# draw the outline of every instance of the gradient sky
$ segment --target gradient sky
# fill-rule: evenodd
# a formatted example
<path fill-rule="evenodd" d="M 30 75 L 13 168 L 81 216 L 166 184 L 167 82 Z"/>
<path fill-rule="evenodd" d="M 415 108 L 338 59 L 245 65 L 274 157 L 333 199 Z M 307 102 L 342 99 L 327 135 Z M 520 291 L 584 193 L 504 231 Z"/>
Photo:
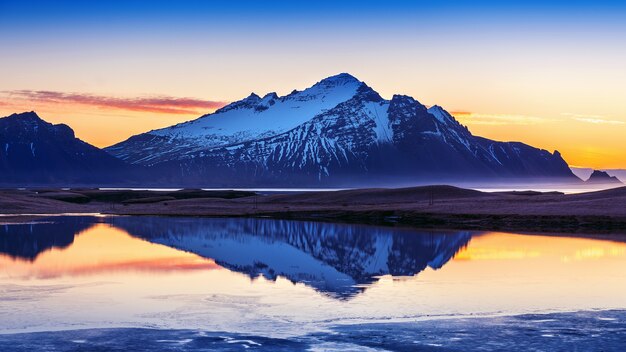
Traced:
<path fill-rule="evenodd" d="M 475 134 L 499 140 L 517 140 L 550 150 L 558 149 L 571 165 L 601 168 L 626 168 L 626 3 L 614 1 L 513 2 L 485 1 L 360 1 L 270 2 L 242 1 L 0 1 L 0 117 L 15 112 L 35 110 L 49 122 L 69 124 L 83 140 L 102 147 L 124 140 L 130 135 L 188 120 L 255 92 L 261 95 L 273 91 L 281 95 L 306 87 L 330 75 L 348 71 L 389 99 L 395 93 L 411 95 L 426 105 L 439 104 L 451 112 Z"/>

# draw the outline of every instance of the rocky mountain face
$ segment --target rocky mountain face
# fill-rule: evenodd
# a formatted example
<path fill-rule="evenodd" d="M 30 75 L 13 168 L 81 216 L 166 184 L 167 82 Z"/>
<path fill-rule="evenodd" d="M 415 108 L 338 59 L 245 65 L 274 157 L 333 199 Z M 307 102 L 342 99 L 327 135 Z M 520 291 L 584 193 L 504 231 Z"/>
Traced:
<path fill-rule="evenodd" d="M 196 152 L 274 136 L 292 129 L 308 121 L 315 116 L 353 97 L 362 84 L 348 75 L 339 75 L 322 81 L 303 91 L 295 91 L 281 98 L 275 93 L 270 93 L 261 98 L 253 93 L 246 98 L 228 105 L 213 113 L 188 122 L 134 136 L 126 141 L 107 148 L 110 153 L 128 162 L 150 166 L 167 161 L 185 159 L 193 156 Z"/>
<path fill-rule="evenodd" d="M 589 183 L 600 184 L 622 184 L 622 183 L 618 178 L 614 176 L 610 176 L 607 172 L 604 171 L 594 170 L 587 181 L 585 181 Z"/>
<path fill-rule="evenodd" d="M 0 119 L 0 183 L 19 183 L 25 186 L 32 184 L 79 183 L 107 182 L 131 177 L 135 168 L 99 149 L 76 138 L 72 129 L 64 124 L 53 125 L 44 121 L 35 112 L 18 113 Z"/>
<path fill-rule="evenodd" d="M 485 180 L 555 180 L 578 181 L 558 152 L 552 153 L 517 142 L 499 142 L 475 136 L 439 105 L 428 108 L 413 98 L 396 94 L 387 101 L 366 84 L 347 74 L 341 74 L 323 80 L 309 88 L 280 97 L 273 92 L 262 97 L 255 94 L 196 120 L 142 134 L 105 149 L 110 153 L 127 162 L 150 167 L 166 182 L 218 186 L 264 186 L 268 185 L 295 186 L 333 185 L 338 186 L 381 185 L 397 182 L 431 182 Z"/>

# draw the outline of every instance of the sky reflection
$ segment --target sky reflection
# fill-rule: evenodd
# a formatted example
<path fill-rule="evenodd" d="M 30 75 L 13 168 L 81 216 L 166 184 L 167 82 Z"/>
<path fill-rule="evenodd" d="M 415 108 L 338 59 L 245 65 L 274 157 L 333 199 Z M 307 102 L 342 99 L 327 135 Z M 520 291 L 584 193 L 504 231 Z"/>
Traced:
<path fill-rule="evenodd" d="M 0 331 L 22 331 L 58 328 L 131 325 L 255 332 L 266 335 L 295 334 L 333 324 L 360 321 L 422 319 L 428 316 L 506 314 L 587 309 L 622 308 L 626 306 L 626 243 L 591 239 L 498 233 L 432 232 L 351 225 L 252 219 L 125 218 L 96 219 L 88 228 L 74 218 L 57 218 L 52 220 L 69 225 L 53 227 L 58 231 L 68 231 L 73 239 L 68 245 L 65 236 L 50 232 L 52 227 L 41 225 L 7 225 L 0 234 L 0 287 L 4 299 L 0 301 L 0 314 L 6 318 L 0 325 Z M 23 230 L 32 228 L 32 242 L 20 242 L 19 251 L 8 243 L 25 237 Z M 63 245 L 56 246 L 45 237 L 55 237 Z M 35 246 L 39 252 L 31 259 Z M 38 226 L 47 230 L 38 233 Z"/>

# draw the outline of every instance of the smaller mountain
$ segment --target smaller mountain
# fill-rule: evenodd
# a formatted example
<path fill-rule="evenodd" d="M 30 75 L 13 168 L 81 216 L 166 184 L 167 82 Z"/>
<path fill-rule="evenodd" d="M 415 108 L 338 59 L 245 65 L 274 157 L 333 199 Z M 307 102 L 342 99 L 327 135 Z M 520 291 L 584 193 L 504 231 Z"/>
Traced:
<path fill-rule="evenodd" d="M 587 181 L 585 181 L 589 183 L 602 184 L 622 184 L 622 183 L 618 178 L 614 176 L 610 176 L 607 172 L 604 171 L 594 170 Z"/>
<path fill-rule="evenodd" d="M 590 177 L 594 170 L 593 168 L 571 167 L 572 172 L 578 177 L 582 180 L 586 180 Z M 618 178 L 622 182 L 626 182 L 626 169 L 601 169 L 600 171 L 606 172 L 609 176 L 613 176 Z"/>
<path fill-rule="evenodd" d="M 626 182 L 626 169 L 606 169 L 602 171 L 605 171 L 611 176 L 617 177 L 622 183 Z"/>
<path fill-rule="evenodd" d="M 131 166 L 102 150 L 75 137 L 74 131 L 68 126 L 64 124 L 51 124 L 41 119 L 36 113 L 31 111 L 0 118 L 0 184 L 18 184 L 24 186 L 43 184 L 49 185 L 58 184 L 71 184 L 96 183 L 105 184 L 121 177 L 128 177 L 133 174 L 136 167 Z"/>

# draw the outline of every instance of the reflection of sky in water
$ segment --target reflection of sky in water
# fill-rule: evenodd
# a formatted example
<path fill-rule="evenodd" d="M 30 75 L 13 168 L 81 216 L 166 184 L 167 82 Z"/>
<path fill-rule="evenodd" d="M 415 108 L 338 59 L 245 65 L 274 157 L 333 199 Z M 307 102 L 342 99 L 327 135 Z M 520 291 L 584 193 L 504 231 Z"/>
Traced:
<path fill-rule="evenodd" d="M 265 220 L 229 219 L 116 218 L 102 222 L 58 220 L 56 225 L 7 225 L 0 230 L 0 250 L 6 254 L 0 255 L 1 331 L 16 331 L 103 326 L 150 326 L 250 332 L 269 335 L 288 335 L 321 329 L 330 324 L 367 321 L 408 320 L 430 316 L 478 314 L 495 314 L 626 307 L 626 247 L 625 243 L 576 238 L 459 232 L 431 233 L 387 228 Z"/>

